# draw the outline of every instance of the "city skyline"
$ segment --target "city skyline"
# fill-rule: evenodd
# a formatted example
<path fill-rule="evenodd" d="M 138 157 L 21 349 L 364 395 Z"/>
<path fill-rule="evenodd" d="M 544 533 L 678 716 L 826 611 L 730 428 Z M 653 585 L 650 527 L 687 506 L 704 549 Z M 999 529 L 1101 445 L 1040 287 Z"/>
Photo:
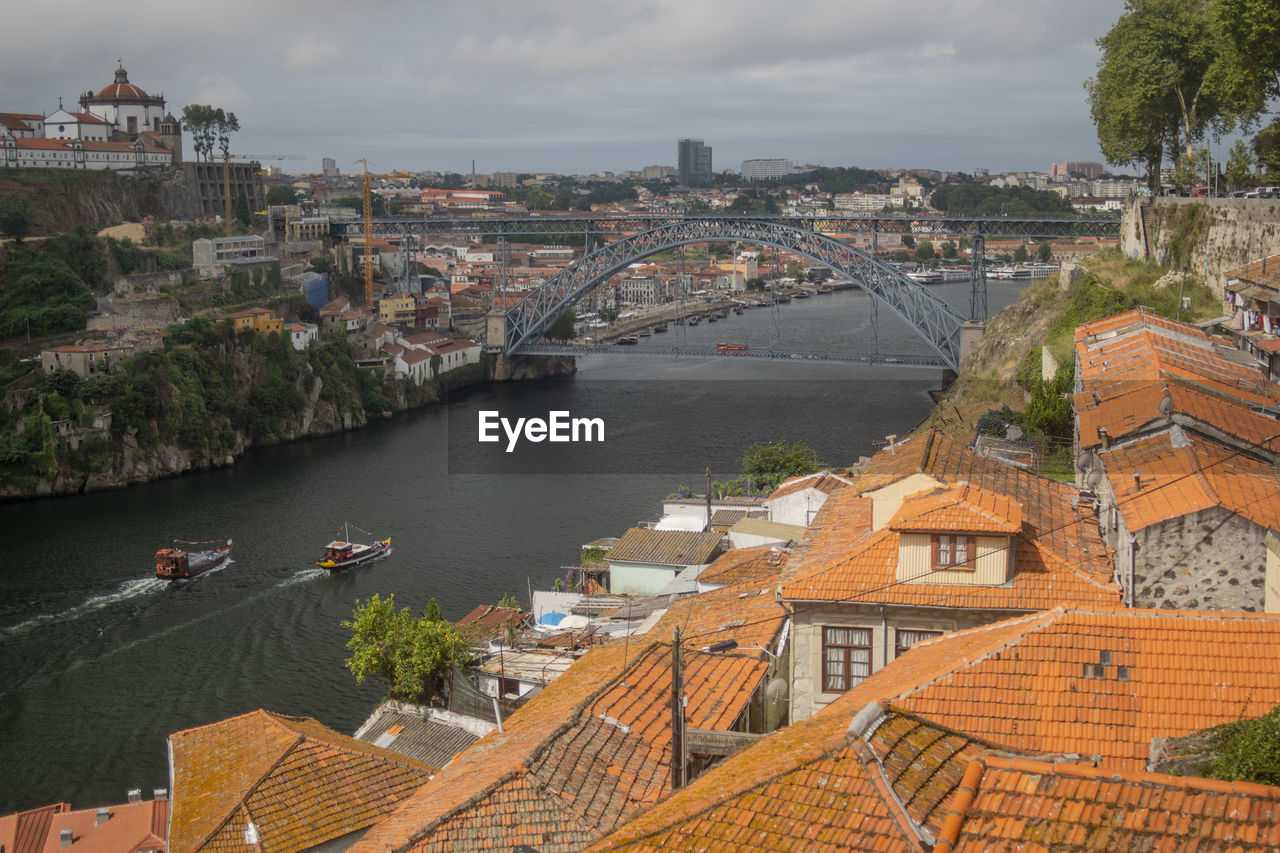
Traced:
<path fill-rule="evenodd" d="M 233 153 L 301 155 L 306 159 L 274 163 L 292 172 L 320 172 L 322 157 L 332 157 L 344 174 L 361 171 L 360 158 L 379 170 L 477 171 L 596 173 L 675 164 L 675 140 L 698 137 L 715 150 L 715 170 L 738 169 L 743 159 L 786 158 L 798 164 L 947 170 L 1044 171 L 1057 160 L 1102 161 L 1083 86 L 1099 59 L 1095 42 L 1124 11 L 1120 0 L 1097 0 L 1067 7 L 1046 2 L 922 2 L 905 18 L 899 5 L 880 2 L 848 4 L 807 0 L 786 7 L 766 2 L 677 4 L 664 0 L 627 6 L 570 0 L 510 6 L 494 1 L 440 9 L 390 1 L 362 11 L 331 2 L 253 6 L 233 0 L 199 21 L 165 3 L 144 2 L 126 20 L 104 7 L 75 0 L 58 8 L 14 10 L 5 20 L 11 46 L 0 59 L 0 112 L 49 112 L 109 83 L 119 60 L 136 86 L 164 96 L 175 116 L 189 103 L 207 103 L 236 112 L 243 130 L 232 137 Z"/>

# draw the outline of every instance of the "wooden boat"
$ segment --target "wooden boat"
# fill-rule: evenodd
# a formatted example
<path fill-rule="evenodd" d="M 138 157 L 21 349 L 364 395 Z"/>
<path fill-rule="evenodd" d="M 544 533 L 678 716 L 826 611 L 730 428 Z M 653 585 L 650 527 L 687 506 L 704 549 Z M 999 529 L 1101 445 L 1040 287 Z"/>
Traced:
<path fill-rule="evenodd" d="M 324 558 L 316 561 L 316 565 L 330 570 L 340 570 L 372 560 L 390 553 L 391 538 L 376 540 L 368 544 L 350 542 L 348 524 L 344 524 L 344 539 L 331 541 L 325 548 Z"/>
<path fill-rule="evenodd" d="M 229 557 L 234 542 L 229 538 L 225 543 L 206 550 L 186 550 L 174 547 L 163 548 L 156 552 L 156 578 L 169 580 L 188 579 L 223 564 Z M 212 545 L 216 543 L 199 543 L 175 542 L 175 545 Z"/>

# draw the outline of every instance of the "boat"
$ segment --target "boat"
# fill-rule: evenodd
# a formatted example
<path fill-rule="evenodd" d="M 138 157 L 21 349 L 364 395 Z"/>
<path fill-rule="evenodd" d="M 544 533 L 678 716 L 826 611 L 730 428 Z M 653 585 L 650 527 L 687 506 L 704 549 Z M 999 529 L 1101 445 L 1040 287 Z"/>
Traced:
<path fill-rule="evenodd" d="M 653 334 L 650 329 L 643 329 L 638 333 L 639 337 L 649 337 Z"/>
<path fill-rule="evenodd" d="M 219 544 L 212 542 L 197 543 L 187 542 L 175 542 L 174 545 L 215 545 L 215 547 L 202 550 L 188 550 L 176 547 L 167 547 L 156 551 L 156 578 L 170 580 L 189 579 L 221 565 L 229 558 L 233 544 L 230 538 Z"/>
<path fill-rule="evenodd" d="M 391 552 L 390 539 L 375 540 L 368 544 L 351 542 L 349 535 L 349 524 L 344 523 L 343 539 L 331 541 L 325 548 L 324 558 L 316 561 L 316 565 L 330 570 L 339 570 L 367 562 Z"/>
<path fill-rule="evenodd" d="M 617 340 L 617 345 L 637 345 L 639 342 L 639 335 L 635 334 L 629 334 L 621 337 Z"/>
<path fill-rule="evenodd" d="M 718 343 L 716 349 L 717 355 L 739 355 L 748 353 L 748 346 L 743 344 Z"/>
<path fill-rule="evenodd" d="M 655 333 L 662 333 L 668 331 L 668 325 L 664 322 L 660 322 L 653 327 L 652 331 Z"/>

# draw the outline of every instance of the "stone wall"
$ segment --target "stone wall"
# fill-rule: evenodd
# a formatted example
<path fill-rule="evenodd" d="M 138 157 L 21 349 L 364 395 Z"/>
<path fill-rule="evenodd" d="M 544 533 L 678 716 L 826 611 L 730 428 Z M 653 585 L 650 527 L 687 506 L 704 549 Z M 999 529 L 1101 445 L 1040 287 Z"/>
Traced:
<path fill-rule="evenodd" d="M 1140 531 L 1135 537 L 1134 606 L 1144 608 L 1263 612 L 1265 603 L 1264 588 L 1266 570 L 1265 529 L 1222 508 L 1213 508 L 1168 520 Z"/>
<path fill-rule="evenodd" d="M 1199 274 L 1216 293 L 1223 294 L 1225 272 L 1265 256 L 1280 253 L 1280 199 L 1200 199 L 1164 197 L 1155 199 L 1130 198 L 1125 207 L 1120 240 L 1121 248 L 1126 256 L 1177 265 L 1185 263 L 1189 271 Z"/>

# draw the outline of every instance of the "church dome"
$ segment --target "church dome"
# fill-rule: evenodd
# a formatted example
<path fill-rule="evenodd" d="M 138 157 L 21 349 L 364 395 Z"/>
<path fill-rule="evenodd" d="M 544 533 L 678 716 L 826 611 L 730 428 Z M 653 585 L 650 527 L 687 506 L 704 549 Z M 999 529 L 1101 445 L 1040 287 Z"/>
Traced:
<path fill-rule="evenodd" d="M 113 83 L 100 89 L 95 97 L 99 99 L 112 100 L 143 100 L 148 99 L 148 95 L 141 89 L 128 81 L 127 72 L 121 65 L 116 69 Z"/>

